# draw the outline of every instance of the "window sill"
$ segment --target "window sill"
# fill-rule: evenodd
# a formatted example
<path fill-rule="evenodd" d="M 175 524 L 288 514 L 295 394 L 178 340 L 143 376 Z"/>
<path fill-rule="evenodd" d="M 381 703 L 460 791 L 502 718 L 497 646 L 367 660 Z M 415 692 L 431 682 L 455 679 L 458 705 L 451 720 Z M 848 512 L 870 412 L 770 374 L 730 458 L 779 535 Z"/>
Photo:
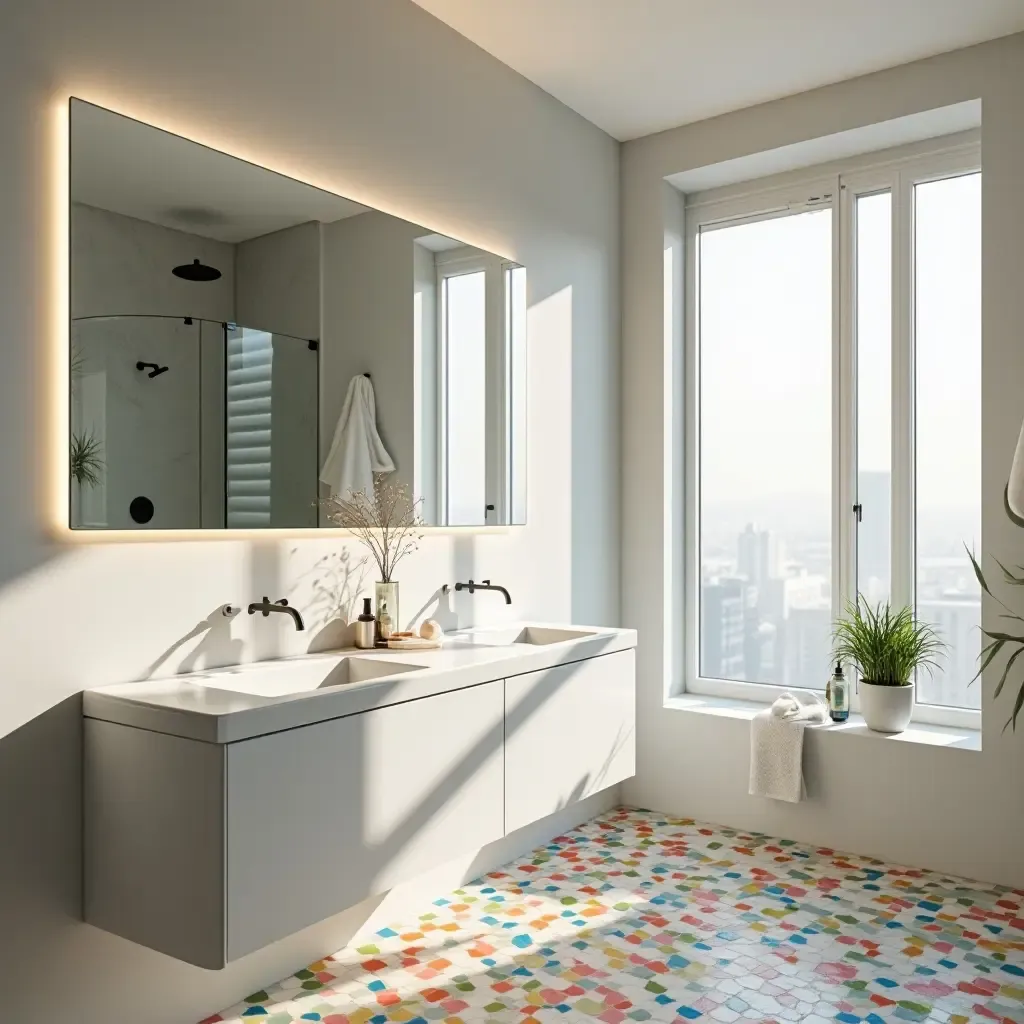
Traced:
<path fill-rule="evenodd" d="M 877 741 L 904 743 L 976 751 L 981 751 L 981 731 L 912 722 L 905 732 L 898 734 L 882 734 L 869 729 L 860 715 L 851 714 L 848 722 L 808 726 L 815 733 L 867 738 Z M 749 721 L 759 712 L 770 707 L 770 703 L 696 694 L 682 694 L 665 699 L 665 709 Z"/>

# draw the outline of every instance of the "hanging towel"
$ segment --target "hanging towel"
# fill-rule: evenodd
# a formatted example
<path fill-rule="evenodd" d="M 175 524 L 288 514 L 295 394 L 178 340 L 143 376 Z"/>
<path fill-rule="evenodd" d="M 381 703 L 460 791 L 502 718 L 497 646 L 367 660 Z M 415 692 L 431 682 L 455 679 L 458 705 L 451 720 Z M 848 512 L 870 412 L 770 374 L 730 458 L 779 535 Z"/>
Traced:
<path fill-rule="evenodd" d="M 751 737 L 749 794 L 755 796 L 761 796 L 789 802 L 799 802 L 803 795 L 802 757 L 804 730 L 809 724 L 820 724 L 826 720 L 826 707 L 816 695 L 809 693 L 793 693 L 786 692 L 775 701 L 770 709 L 759 712 L 751 721 Z"/>
<path fill-rule="evenodd" d="M 320 480 L 329 487 L 332 496 L 346 499 L 356 496 L 361 492 L 371 499 L 374 493 L 374 473 L 391 473 L 396 468 L 377 431 L 374 392 L 370 379 L 363 374 L 351 379 L 337 426 L 331 448 L 320 474 Z"/>

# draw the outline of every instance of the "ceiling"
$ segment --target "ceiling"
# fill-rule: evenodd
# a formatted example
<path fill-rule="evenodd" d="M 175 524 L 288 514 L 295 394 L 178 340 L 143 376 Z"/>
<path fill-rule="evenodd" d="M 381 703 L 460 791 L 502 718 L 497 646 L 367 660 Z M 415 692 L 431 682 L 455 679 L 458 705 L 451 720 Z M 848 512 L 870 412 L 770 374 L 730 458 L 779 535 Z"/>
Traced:
<path fill-rule="evenodd" d="M 88 103 L 73 99 L 71 118 L 71 197 L 73 201 L 223 242 L 236 243 L 309 221 L 332 222 L 367 211 L 368 207 Z"/>
<path fill-rule="evenodd" d="M 421 6 L 613 136 L 625 140 L 1012 33 L 1024 30 L 1024 0 L 649 0 L 415 0 Z"/>

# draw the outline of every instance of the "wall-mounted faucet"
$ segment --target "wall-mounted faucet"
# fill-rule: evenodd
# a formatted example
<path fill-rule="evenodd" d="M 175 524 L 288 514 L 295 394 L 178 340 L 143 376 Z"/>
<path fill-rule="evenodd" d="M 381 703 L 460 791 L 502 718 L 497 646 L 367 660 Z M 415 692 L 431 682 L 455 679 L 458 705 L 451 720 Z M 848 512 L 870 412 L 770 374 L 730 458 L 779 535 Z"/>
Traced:
<path fill-rule="evenodd" d="M 298 610 L 290 606 L 286 598 L 282 598 L 275 602 L 271 602 L 265 595 L 260 603 L 249 603 L 248 608 L 248 614 L 261 613 L 265 618 L 273 612 L 287 614 L 292 618 L 297 631 L 303 631 L 305 627 L 302 617 Z"/>
<path fill-rule="evenodd" d="M 168 371 L 169 367 L 150 362 L 145 362 L 140 360 L 136 362 L 136 369 L 140 371 L 149 370 L 148 377 L 153 378 L 163 373 Z"/>
<path fill-rule="evenodd" d="M 457 582 L 454 587 L 456 593 L 466 589 L 471 595 L 477 591 L 495 591 L 503 594 L 507 605 L 511 605 L 512 601 L 511 597 L 508 591 L 505 587 L 497 585 L 492 585 L 490 579 L 477 583 L 470 579 L 468 582 Z M 447 593 L 450 589 L 449 585 L 445 584 L 442 589 L 442 592 Z"/>

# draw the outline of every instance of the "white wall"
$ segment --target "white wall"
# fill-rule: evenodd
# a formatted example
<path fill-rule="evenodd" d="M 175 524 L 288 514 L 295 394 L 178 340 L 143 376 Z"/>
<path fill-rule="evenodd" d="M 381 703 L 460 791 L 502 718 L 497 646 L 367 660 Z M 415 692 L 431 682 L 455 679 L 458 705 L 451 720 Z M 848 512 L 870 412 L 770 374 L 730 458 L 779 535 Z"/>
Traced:
<path fill-rule="evenodd" d="M 613 141 L 407 0 L 295 0 L 219 0 L 140 5 L 129 0 L 41 0 L 5 6 L 0 48 L 0 133 L 5 145 L 0 170 L 0 410 L 2 505 L 0 559 L 0 975 L 4 1018 L 34 1024 L 63 1017 L 85 1024 L 146 1020 L 148 1024 L 187 1024 L 344 942 L 351 926 L 338 920 L 215 975 L 191 969 L 80 923 L 80 696 L 83 687 L 206 663 L 278 655 L 331 639 L 325 623 L 347 606 L 360 578 L 360 549 L 333 538 L 75 544 L 46 531 L 55 516 L 52 473 L 66 440 L 55 428 L 66 313 L 58 287 L 65 272 L 59 161 L 66 132 L 57 114 L 72 93 L 514 258 L 530 269 L 530 525 L 519 529 L 428 538 L 401 571 L 404 609 L 428 606 L 438 586 L 456 578 L 488 576 L 509 586 L 515 603 L 508 610 L 492 595 L 458 596 L 462 617 L 498 621 L 505 615 L 599 623 L 617 621 L 617 418 L 618 147 Z M 222 602 L 244 603 L 261 594 L 290 597 L 308 616 L 309 632 L 298 635 L 277 619 L 217 617 Z M 48 972 L 58 981 L 28 985 Z"/>
<path fill-rule="evenodd" d="M 72 315 L 76 317 L 126 315 L 190 316 L 221 321 L 234 320 L 235 246 L 82 204 L 72 205 Z M 213 282 L 190 282 L 172 275 L 173 267 L 198 259 L 223 271 L 221 278 Z"/>
<path fill-rule="evenodd" d="M 235 319 L 240 325 L 305 339 L 320 339 L 320 288 L 321 224 L 308 222 L 241 242 L 236 246 Z"/>
<path fill-rule="evenodd" d="M 638 777 L 625 788 L 631 802 L 708 820 L 1020 886 L 1024 880 L 1024 736 L 1001 732 L 1012 706 L 1008 697 L 992 700 L 998 673 L 989 671 L 983 685 L 983 752 L 954 750 L 854 736 L 815 736 L 808 756 L 812 799 L 795 806 L 747 797 L 748 727 L 746 720 L 667 710 L 661 705 L 679 642 L 681 609 L 672 603 L 680 560 L 669 496 L 670 467 L 679 468 L 678 429 L 668 397 L 677 386 L 666 351 L 663 294 L 663 261 L 677 231 L 664 176 L 978 97 L 983 104 L 983 547 L 1009 563 L 1021 563 L 1024 536 L 1004 519 L 1000 500 L 1024 410 L 1024 352 L 1020 301 L 1024 256 L 1024 36 L 1015 36 L 759 106 L 627 143 L 623 149 L 623 320 L 624 444 L 623 461 L 624 619 L 639 629 Z M 998 609 L 986 602 L 983 613 L 990 629 L 998 622 Z"/>
<path fill-rule="evenodd" d="M 437 269 L 434 252 L 419 244 L 414 244 L 413 274 L 414 278 L 414 382 L 413 387 L 415 410 L 414 422 L 416 463 L 412 491 L 423 499 L 421 514 L 425 522 L 440 522 L 439 465 L 439 444 L 438 304 Z"/>
<path fill-rule="evenodd" d="M 323 343 L 321 349 L 321 432 L 324 455 L 328 452 L 350 380 L 359 373 L 370 373 L 375 395 L 378 431 L 396 467 L 396 479 L 412 490 L 414 483 L 415 447 L 414 280 L 414 239 L 425 232 L 417 225 L 375 210 L 323 226 Z"/>

